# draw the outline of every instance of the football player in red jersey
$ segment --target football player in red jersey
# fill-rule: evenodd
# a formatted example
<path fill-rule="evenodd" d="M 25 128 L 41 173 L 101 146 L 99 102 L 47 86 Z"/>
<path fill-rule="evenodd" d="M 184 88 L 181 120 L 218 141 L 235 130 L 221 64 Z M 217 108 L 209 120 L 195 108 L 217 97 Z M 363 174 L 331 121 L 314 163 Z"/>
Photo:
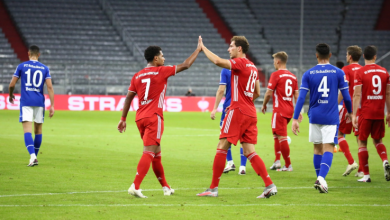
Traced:
<path fill-rule="evenodd" d="M 166 91 L 168 78 L 180 72 L 189 68 L 193 63 L 201 50 L 200 38 L 199 36 L 198 46 L 196 50 L 181 64 L 173 66 L 164 66 L 165 59 L 162 52 L 161 48 L 157 46 L 149 46 L 145 51 L 144 56 L 148 63 L 146 67 L 134 75 L 131 81 L 128 93 L 124 105 L 121 119 L 118 125 L 118 129 L 122 134 L 126 129 L 126 118 L 132 101 L 136 94 L 138 94 L 139 100 L 139 108 L 136 114 L 136 123 L 144 143 L 143 154 L 138 164 L 135 180 L 128 190 L 129 194 L 142 198 L 146 198 L 139 188 L 141 183 L 148 171 L 151 163 L 154 172 L 163 189 L 164 195 L 172 195 L 174 192 L 167 183 L 165 178 L 164 171 L 161 161 L 161 148 L 160 143 L 164 128 L 163 111 L 164 99 Z"/>
<path fill-rule="evenodd" d="M 390 76 L 386 69 L 376 64 L 375 64 L 377 49 L 375 46 L 367 46 L 364 51 L 365 66 L 359 69 L 355 77 L 355 87 L 353 105 L 353 113 L 352 118 L 353 126 L 359 129 L 359 133 L 358 137 L 359 141 L 359 162 L 363 168 L 364 177 L 358 180 L 360 182 L 371 182 L 369 171 L 368 161 L 367 140 L 370 134 L 377 151 L 383 162 L 384 175 L 386 180 L 390 182 L 390 165 L 388 161 L 386 148 L 382 141 L 385 131 L 384 112 L 386 103 L 387 110 L 386 123 L 390 126 Z M 357 117 L 356 113 L 359 105 L 361 105 L 360 115 Z"/>
<path fill-rule="evenodd" d="M 345 116 L 347 111 L 344 103 L 343 106 L 340 110 L 339 113 L 340 124 L 339 127 L 338 140 L 339 146 L 341 150 L 344 154 L 348 162 L 347 168 L 343 175 L 344 176 L 348 176 L 351 172 L 359 167 L 357 163 L 354 160 L 351 154 L 348 143 L 345 138 L 345 134 L 351 134 L 352 128 L 352 122 L 348 117 L 346 120 Z M 354 82 L 355 74 L 362 66 L 358 63 L 361 56 L 362 52 L 361 48 L 355 45 L 356 46 L 349 46 L 347 49 L 346 61 L 350 64 L 342 68 L 345 74 L 346 80 L 349 85 L 349 93 L 351 97 L 353 97 L 354 87 L 355 83 Z M 339 92 L 338 103 L 340 103 L 342 99 L 342 94 Z M 358 133 L 357 132 L 354 128 L 354 132 Z M 359 176 L 359 169 L 357 174 Z M 359 115 L 359 113 L 356 114 Z"/>
<path fill-rule="evenodd" d="M 257 116 L 256 109 L 254 105 L 254 100 L 260 96 L 260 87 L 257 70 L 256 66 L 246 58 L 246 54 L 249 48 L 249 44 L 247 40 L 244 36 L 234 36 L 231 41 L 228 51 L 230 55 L 231 60 L 222 59 L 210 51 L 202 43 L 202 50 L 210 61 L 220 67 L 231 70 L 231 104 L 225 118 L 221 129 L 220 140 L 217 146 L 217 152 L 214 159 L 212 183 L 208 189 L 204 192 L 197 194 L 197 196 L 218 196 L 218 189 L 219 181 L 224 169 L 227 152 L 231 144 L 237 145 L 237 142 L 240 141 L 244 151 L 244 155 L 247 157 L 255 171 L 261 177 L 265 183 L 265 191 L 257 198 L 268 198 L 277 193 L 277 189 L 267 172 L 265 165 L 262 159 L 256 154 L 254 145 L 257 143 Z"/>
<path fill-rule="evenodd" d="M 288 58 L 287 52 L 283 51 L 273 54 L 274 62 L 274 66 L 277 71 L 271 74 L 270 80 L 268 86 L 264 99 L 262 110 L 264 115 L 267 109 L 267 104 L 272 96 L 273 94 L 273 109 L 271 126 L 274 137 L 275 160 L 273 165 L 269 168 L 272 170 L 285 171 L 293 171 L 290 159 L 290 151 L 287 139 L 287 126 L 293 116 L 294 110 L 293 99 L 294 97 L 296 103 L 299 93 L 298 84 L 296 76 L 286 69 L 286 65 Z M 281 170 L 280 155 L 281 153 L 285 161 L 285 165 Z M 300 115 L 299 122 L 302 120 L 302 115 Z"/>

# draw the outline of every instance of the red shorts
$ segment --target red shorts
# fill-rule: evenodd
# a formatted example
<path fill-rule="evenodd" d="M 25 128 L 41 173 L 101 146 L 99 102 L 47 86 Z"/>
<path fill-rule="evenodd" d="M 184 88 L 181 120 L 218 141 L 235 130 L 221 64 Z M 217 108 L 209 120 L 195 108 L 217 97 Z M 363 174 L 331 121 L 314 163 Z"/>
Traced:
<path fill-rule="evenodd" d="M 159 115 L 156 114 L 150 117 L 141 119 L 137 121 L 136 122 L 138 128 L 142 139 L 143 139 L 144 146 L 147 146 L 156 145 L 160 146 L 161 137 L 163 133 L 164 129 L 164 122 Z"/>
<path fill-rule="evenodd" d="M 340 110 L 339 115 L 340 123 L 339 127 L 339 131 L 344 134 L 351 134 L 352 128 L 353 127 L 352 122 L 349 118 L 347 119 L 345 119 L 345 115 L 347 114 L 347 109 L 344 107 L 343 106 Z"/>
<path fill-rule="evenodd" d="M 225 138 L 232 144 L 237 145 L 238 140 L 242 143 L 257 144 L 257 136 L 258 132 L 257 127 L 257 118 L 248 116 L 242 113 L 237 107 L 236 109 L 232 109 L 228 111 L 226 116 L 224 119 L 220 135 L 220 139 Z"/>
<path fill-rule="evenodd" d="M 272 133 L 281 136 L 287 136 L 287 126 L 291 119 L 292 118 L 287 118 L 282 116 L 281 114 L 277 112 L 273 112 L 272 121 L 271 123 L 272 127 Z"/>
<path fill-rule="evenodd" d="M 383 119 L 377 120 L 365 119 L 362 117 L 360 117 L 359 120 L 358 124 L 359 126 L 359 140 L 364 141 L 366 141 L 371 133 L 371 135 L 372 138 L 378 140 L 383 138 L 385 134 L 385 123 Z"/>

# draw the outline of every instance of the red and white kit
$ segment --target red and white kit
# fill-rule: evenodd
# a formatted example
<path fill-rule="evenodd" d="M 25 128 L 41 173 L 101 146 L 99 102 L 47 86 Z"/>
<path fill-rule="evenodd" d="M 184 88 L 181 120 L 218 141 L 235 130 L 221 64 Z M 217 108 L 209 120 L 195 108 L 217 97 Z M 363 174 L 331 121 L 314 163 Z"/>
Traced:
<path fill-rule="evenodd" d="M 355 84 L 354 80 L 355 78 L 355 74 L 362 66 L 356 63 L 345 66 L 342 70 L 344 71 L 346 79 L 349 83 L 349 93 L 352 100 L 353 100 L 354 88 Z M 339 131 L 343 133 L 344 134 L 351 134 L 352 128 L 353 128 L 351 119 L 345 119 L 345 116 L 347 112 L 347 110 L 344 103 L 342 108 L 340 109 L 339 116 L 340 122 Z M 355 129 L 354 130 L 354 132 L 358 132 Z"/>
<path fill-rule="evenodd" d="M 163 116 L 164 99 L 166 92 L 168 77 L 176 75 L 176 66 L 161 66 L 157 67 L 146 67 L 134 75 L 132 79 L 128 90 L 137 94 L 139 98 L 139 108 L 136 114 L 136 123 L 144 143 L 144 146 L 156 145 L 160 145 L 161 138 L 164 129 Z"/>
<path fill-rule="evenodd" d="M 241 143 L 246 143 L 257 144 L 257 115 L 253 100 L 253 94 L 255 89 L 255 85 L 258 78 L 257 68 L 252 62 L 245 58 L 235 58 L 230 60 L 231 66 L 231 104 L 223 123 L 220 138 L 226 138 L 232 144 L 236 145 L 239 139 Z"/>
<path fill-rule="evenodd" d="M 363 141 L 367 140 L 370 134 L 373 139 L 380 139 L 384 137 L 385 131 L 384 117 L 384 113 L 386 94 L 386 89 L 387 85 L 390 85 L 389 74 L 386 69 L 378 65 L 374 64 L 369 64 L 359 69 L 357 73 L 356 72 L 355 86 L 362 86 L 361 103 L 361 109 L 358 123 L 359 129 L 359 140 Z"/>
<path fill-rule="evenodd" d="M 274 91 L 273 96 L 273 105 L 272 128 L 272 133 L 281 136 L 287 136 L 287 126 L 293 116 L 294 111 L 293 102 L 293 96 L 294 92 L 299 90 L 296 76 L 287 70 L 279 70 L 271 74 L 270 80 L 268 85 L 268 89 Z"/>

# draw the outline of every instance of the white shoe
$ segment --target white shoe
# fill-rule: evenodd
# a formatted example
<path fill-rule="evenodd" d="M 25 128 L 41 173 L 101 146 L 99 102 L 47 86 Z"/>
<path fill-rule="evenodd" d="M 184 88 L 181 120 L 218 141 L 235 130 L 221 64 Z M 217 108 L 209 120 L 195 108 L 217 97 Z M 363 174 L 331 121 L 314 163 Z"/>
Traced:
<path fill-rule="evenodd" d="M 217 187 L 213 189 L 208 188 L 207 190 L 201 193 L 198 193 L 197 196 L 204 197 L 218 197 L 218 187 Z"/>
<path fill-rule="evenodd" d="M 355 175 L 355 177 L 360 177 L 360 178 L 364 177 L 364 172 L 357 172 Z"/>
<path fill-rule="evenodd" d="M 280 160 L 277 160 L 277 162 L 276 160 L 270 168 L 272 170 L 276 170 L 281 168 Z"/>
<path fill-rule="evenodd" d="M 390 163 L 389 165 L 388 161 L 384 161 L 383 166 L 384 170 L 384 174 L 386 181 L 390 181 Z"/>
<path fill-rule="evenodd" d="M 256 198 L 268 198 L 272 196 L 277 194 L 277 189 L 275 185 L 276 184 L 272 184 L 270 185 L 264 189 L 263 193 L 259 196 Z"/>
<path fill-rule="evenodd" d="M 244 166 L 240 166 L 238 174 L 241 175 L 246 175 L 246 167 Z"/>
<path fill-rule="evenodd" d="M 166 187 L 163 187 L 164 196 L 169 196 L 173 194 L 174 194 L 174 189 Z"/>
<path fill-rule="evenodd" d="M 147 197 L 143 195 L 141 191 L 142 191 L 141 189 L 137 190 L 136 191 L 135 187 L 134 183 L 133 183 L 128 190 L 128 193 L 131 195 L 141 198 L 147 198 Z"/>
<path fill-rule="evenodd" d="M 280 169 L 275 170 L 278 171 L 293 171 L 293 170 L 291 163 L 287 169 L 286 166 L 284 166 Z"/>
<path fill-rule="evenodd" d="M 328 187 L 327 183 L 324 178 L 320 176 L 320 178 L 319 176 L 316 183 L 317 185 L 317 187 L 314 187 L 318 190 L 319 190 L 320 193 L 328 193 Z"/>
<path fill-rule="evenodd" d="M 223 173 L 228 173 L 230 171 L 235 171 L 236 168 L 234 164 L 227 163 L 225 168 L 224 169 Z"/>
<path fill-rule="evenodd" d="M 364 175 L 363 178 L 356 180 L 359 182 L 371 182 L 370 175 Z"/>
<path fill-rule="evenodd" d="M 31 167 L 33 167 L 35 165 L 35 161 L 37 158 L 35 154 L 31 154 L 30 157 L 29 164 L 26 166 Z M 38 165 L 37 163 L 36 165 Z"/>
<path fill-rule="evenodd" d="M 356 162 L 352 163 L 354 164 L 348 165 L 346 170 L 343 174 L 343 176 L 346 176 L 350 174 L 351 172 L 359 167 L 357 163 Z"/>

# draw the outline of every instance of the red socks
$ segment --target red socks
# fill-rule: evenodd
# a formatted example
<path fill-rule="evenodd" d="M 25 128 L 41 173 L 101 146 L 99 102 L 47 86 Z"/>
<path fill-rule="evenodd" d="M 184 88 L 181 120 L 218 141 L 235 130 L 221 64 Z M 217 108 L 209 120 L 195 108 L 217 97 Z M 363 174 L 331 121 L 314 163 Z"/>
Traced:
<path fill-rule="evenodd" d="M 267 172 L 265 165 L 263 161 L 256 153 L 257 152 L 250 153 L 247 157 L 256 173 L 262 178 L 265 184 L 265 188 L 273 183 L 270 177 Z"/>
<path fill-rule="evenodd" d="M 340 137 L 338 138 L 339 146 L 344 154 L 347 160 L 349 165 L 353 164 L 354 160 L 350 152 L 348 143 L 347 142 L 344 137 Z"/>
<path fill-rule="evenodd" d="M 214 159 L 213 167 L 213 171 L 212 182 L 210 186 L 210 189 L 215 189 L 213 188 L 218 187 L 221 175 L 222 175 L 224 168 L 227 154 L 227 150 L 219 149 L 217 149 L 217 152 Z"/>
<path fill-rule="evenodd" d="M 380 143 L 375 146 L 377 150 L 377 152 L 381 158 L 382 160 L 383 161 L 388 160 L 387 155 L 386 147 L 385 147 L 383 143 Z"/>
<path fill-rule="evenodd" d="M 358 152 L 359 159 L 359 163 L 363 170 L 364 174 L 365 175 L 369 175 L 369 170 L 368 159 L 369 157 L 368 152 L 366 147 L 362 147 L 360 148 L 359 149 L 359 154 Z"/>
<path fill-rule="evenodd" d="M 278 138 L 277 136 L 274 136 L 274 146 L 275 156 L 275 160 L 274 162 L 278 160 L 280 160 L 281 154 L 281 149 Z"/>
<path fill-rule="evenodd" d="M 140 185 L 142 181 L 146 175 L 150 167 L 150 165 L 155 155 L 153 152 L 148 151 L 144 151 L 142 156 L 138 164 L 137 169 L 137 173 L 134 181 L 135 189 L 138 190 Z"/>
<path fill-rule="evenodd" d="M 166 181 L 165 177 L 164 172 L 163 166 L 161 160 L 161 152 L 158 153 L 157 152 L 152 162 L 152 167 L 155 174 L 162 187 L 166 187 L 170 188 Z"/>
<path fill-rule="evenodd" d="M 283 157 L 285 161 L 285 165 L 287 169 L 289 167 L 291 163 L 290 158 L 290 151 L 288 143 L 287 138 L 282 138 L 284 139 L 279 140 L 281 152 Z"/>

